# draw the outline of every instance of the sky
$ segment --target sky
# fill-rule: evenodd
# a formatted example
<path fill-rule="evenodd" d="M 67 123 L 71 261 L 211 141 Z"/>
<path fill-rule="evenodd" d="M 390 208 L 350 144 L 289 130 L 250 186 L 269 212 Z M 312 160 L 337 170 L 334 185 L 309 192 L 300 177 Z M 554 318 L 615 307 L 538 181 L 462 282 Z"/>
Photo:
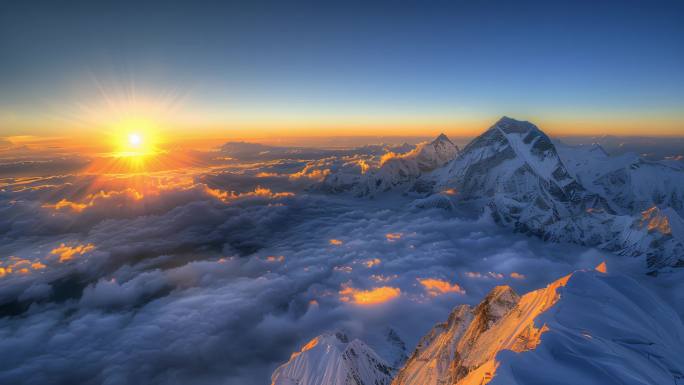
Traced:
<path fill-rule="evenodd" d="M 453 136 L 477 134 L 503 115 L 534 121 L 551 134 L 684 135 L 684 4 L 680 1 L 515 1 L 347 2 L 181 1 L 148 2 L 130 1 L 1 1 L 0 6 L 0 138 L 21 136 L 89 138 L 120 129 L 132 121 L 143 121 L 168 135 L 235 137 L 262 137 L 374 135 L 431 135 L 444 131 Z"/>

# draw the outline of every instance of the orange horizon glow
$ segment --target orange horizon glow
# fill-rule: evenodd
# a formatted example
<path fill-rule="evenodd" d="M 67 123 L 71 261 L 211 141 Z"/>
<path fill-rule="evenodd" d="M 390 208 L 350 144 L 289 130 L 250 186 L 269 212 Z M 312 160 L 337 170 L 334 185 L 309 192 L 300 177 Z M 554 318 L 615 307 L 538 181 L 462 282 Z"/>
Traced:
<path fill-rule="evenodd" d="M 298 139 L 305 143 L 312 139 L 337 138 L 368 138 L 370 143 L 384 137 L 426 138 L 444 133 L 452 138 L 472 138 L 482 133 L 498 120 L 499 115 L 485 118 L 471 119 L 424 120 L 408 121 L 389 118 L 385 121 L 342 121 L 335 123 L 325 121 L 261 122 L 238 123 L 184 124 L 161 122 L 155 124 L 154 143 L 160 147 L 181 144 L 203 147 L 215 147 L 226 141 L 250 141 L 272 144 L 284 141 L 289 144 L 296 143 Z M 517 116 L 513 114 L 513 118 L 531 121 L 551 136 L 563 137 L 574 136 L 599 136 L 604 135 L 627 136 L 674 137 L 684 137 L 684 120 L 668 117 L 656 117 L 645 119 L 619 119 L 599 118 L 577 119 L 555 119 L 544 117 Z M 122 124 L 128 128 L 120 129 L 122 122 L 117 122 L 104 129 L 77 128 L 60 125 L 53 125 L 46 129 L 46 125 L 26 127 L 12 131 L 5 126 L 3 130 L 6 134 L 0 136 L 14 144 L 35 146 L 48 145 L 70 148 L 90 147 L 93 151 L 116 152 L 118 146 L 112 146 L 113 137 L 123 138 L 127 144 L 130 135 L 137 133 L 131 121 L 149 121 L 142 118 L 132 118 Z"/>

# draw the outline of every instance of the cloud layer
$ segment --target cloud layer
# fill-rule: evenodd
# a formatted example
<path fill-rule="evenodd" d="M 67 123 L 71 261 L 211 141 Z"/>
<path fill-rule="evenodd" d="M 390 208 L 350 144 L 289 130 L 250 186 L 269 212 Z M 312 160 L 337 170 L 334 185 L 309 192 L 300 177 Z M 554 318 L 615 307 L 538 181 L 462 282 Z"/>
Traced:
<path fill-rule="evenodd" d="M 507 284 L 524 293 L 578 267 L 592 267 L 608 256 L 576 246 L 549 244 L 501 229 L 487 219 L 465 220 L 439 209 L 413 210 L 409 198 L 360 199 L 343 195 L 326 195 L 307 190 L 330 167 L 337 167 L 360 154 L 324 154 L 309 160 L 272 157 L 139 176 L 68 174 L 40 177 L 5 178 L 0 193 L 0 351 L 0 382 L 22 384 L 67 383 L 101 384 L 266 384 L 272 370 L 303 342 L 324 331 L 340 328 L 361 339 L 392 325 L 410 346 L 458 303 L 477 303 L 494 285 Z"/>

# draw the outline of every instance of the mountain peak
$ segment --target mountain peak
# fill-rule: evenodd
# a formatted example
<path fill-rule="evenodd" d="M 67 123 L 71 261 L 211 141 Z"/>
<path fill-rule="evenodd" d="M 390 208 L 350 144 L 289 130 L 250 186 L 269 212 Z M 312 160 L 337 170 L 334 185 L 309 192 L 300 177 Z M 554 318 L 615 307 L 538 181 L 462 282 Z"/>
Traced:
<path fill-rule="evenodd" d="M 523 121 L 514 119 L 507 116 L 504 116 L 496 122 L 492 128 L 497 128 L 501 129 L 504 133 L 508 134 L 513 133 L 526 133 L 530 131 L 541 131 L 537 126 L 532 123 L 528 121 Z"/>
<path fill-rule="evenodd" d="M 453 143 L 444 133 L 440 133 L 432 142 L 432 144 L 443 142 Z"/>

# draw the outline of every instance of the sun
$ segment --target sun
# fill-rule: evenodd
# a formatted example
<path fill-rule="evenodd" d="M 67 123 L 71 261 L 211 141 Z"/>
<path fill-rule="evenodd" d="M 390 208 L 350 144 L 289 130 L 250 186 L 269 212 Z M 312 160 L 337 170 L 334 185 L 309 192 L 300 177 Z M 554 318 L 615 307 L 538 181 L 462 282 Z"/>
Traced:
<path fill-rule="evenodd" d="M 155 124 L 148 120 L 140 118 L 129 118 L 121 121 L 116 124 L 114 130 L 114 145 L 115 149 L 113 153 L 114 157 L 137 157 L 154 155 L 159 152 L 157 145 L 159 140 L 159 135 Z"/>
<path fill-rule="evenodd" d="M 135 148 L 140 147 L 143 141 L 143 140 L 140 134 L 136 133 L 130 133 L 128 137 L 128 141 L 130 146 Z"/>

